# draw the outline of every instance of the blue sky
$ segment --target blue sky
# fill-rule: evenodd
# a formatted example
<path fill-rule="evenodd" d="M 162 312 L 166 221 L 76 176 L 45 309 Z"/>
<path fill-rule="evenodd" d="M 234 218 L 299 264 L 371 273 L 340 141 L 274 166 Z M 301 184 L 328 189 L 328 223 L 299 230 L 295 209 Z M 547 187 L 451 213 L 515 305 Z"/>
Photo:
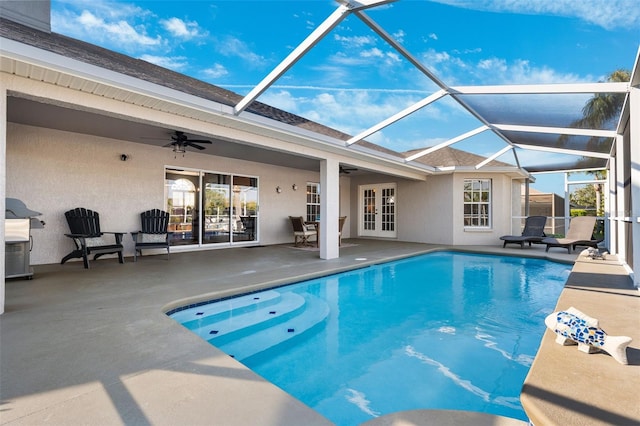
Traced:
<path fill-rule="evenodd" d="M 617 68 L 631 69 L 640 43 L 640 0 L 443 0 L 433 1 L 402 0 L 365 12 L 449 86 L 468 85 L 598 82 Z M 284 1 L 172 1 L 52 0 L 52 30 L 175 70 L 244 95 L 265 76 L 337 8 L 338 4 L 332 0 Z M 276 82 L 259 100 L 354 135 L 434 92 L 436 86 L 353 15 L 342 22 L 299 62 Z M 454 103 L 443 100 L 371 136 L 368 140 L 401 152 L 431 146 L 478 127 L 479 123 Z M 487 132 L 453 147 L 489 156 L 505 144 Z M 535 188 L 562 193 L 562 178 L 540 174 Z"/>

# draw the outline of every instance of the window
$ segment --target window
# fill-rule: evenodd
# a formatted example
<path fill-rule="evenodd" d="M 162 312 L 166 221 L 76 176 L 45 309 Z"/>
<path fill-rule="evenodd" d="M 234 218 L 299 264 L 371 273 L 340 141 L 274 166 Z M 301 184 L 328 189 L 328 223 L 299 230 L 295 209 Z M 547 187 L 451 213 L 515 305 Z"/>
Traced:
<path fill-rule="evenodd" d="M 491 211 L 491 179 L 464 179 L 464 227 L 479 227 L 486 228 L 490 227 L 491 223 L 490 211 Z"/>
<path fill-rule="evenodd" d="M 314 221 L 319 220 L 320 216 L 320 183 L 309 183 L 308 181 L 307 186 L 306 215 L 306 221 Z"/>
<path fill-rule="evenodd" d="M 230 244 L 238 242 L 257 241 L 258 221 L 258 178 L 247 176 L 207 172 L 202 170 L 188 170 L 167 168 L 165 172 L 165 191 L 166 205 L 170 215 L 169 229 L 172 233 L 172 245 L 198 245 L 223 243 Z"/>

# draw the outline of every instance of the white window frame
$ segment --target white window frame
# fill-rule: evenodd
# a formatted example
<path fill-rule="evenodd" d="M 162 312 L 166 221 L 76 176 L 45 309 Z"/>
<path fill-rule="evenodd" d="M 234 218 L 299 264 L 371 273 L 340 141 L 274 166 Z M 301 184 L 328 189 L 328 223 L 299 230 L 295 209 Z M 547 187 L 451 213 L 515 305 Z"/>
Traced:
<path fill-rule="evenodd" d="M 307 221 L 311 222 L 319 220 L 320 212 L 320 184 L 315 182 L 307 182 L 306 187 L 306 213 L 305 217 Z"/>
<path fill-rule="evenodd" d="M 490 229 L 492 226 L 492 179 L 480 178 L 471 178 L 463 180 L 463 221 L 465 229 Z M 468 189 L 468 185 L 472 186 Z"/>

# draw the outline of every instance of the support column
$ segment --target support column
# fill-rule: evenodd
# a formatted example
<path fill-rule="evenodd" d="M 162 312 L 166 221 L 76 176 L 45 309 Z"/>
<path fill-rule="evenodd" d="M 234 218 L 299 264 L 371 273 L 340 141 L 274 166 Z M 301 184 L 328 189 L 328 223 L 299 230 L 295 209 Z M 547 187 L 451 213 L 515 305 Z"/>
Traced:
<path fill-rule="evenodd" d="M 564 174 L 564 235 L 566 236 L 569 228 L 570 220 L 570 198 L 569 179 L 569 175 L 566 171 Z"/>
<path fill-rule="evenodd" d="M 613 173 L 611 169 L 615 169 L 615 158 L 610 158 L 609 163 L 610 169 L 606 170 L 606 182 L 601 186 L 604 199 L 604 209 L 602 213 L 604 229 L 604 243 L 609 252 L 611 253 L 611 242 L 616 240 L 611 238 L 611 231 L 616 228 L 612 226 L 611 219 L 614 214 L 615 209 L 612 209 L 612 202 L 615 202 L 615 196 L 612 190 L 612 178 L 615 179 L 615 173 Z"/>
<path fill-rule="evenodd" d="M 616 170 L 615 174 L 616 178 L 616 228 L 616 250 L 615 254 L 622 260 L 627 263 L 626 242 L 627 241 L 625 229 L 627 223 L 622 219 L 629 215 L 625 208 L 625 202 L 626 198 L 625 193 L 625 162 L 629 160 L 625 157 L 625 145 L 624 136 L 619 135 L 616 139 L 616 163 L 615 161 Z"/>
<path fill-rule="evenodd" d="M 320 258 L 325 259 L 333 259 L 339 257 L 339 244 L 338 231 L 339 209 L 339 162 L 332 159 L 328 159 L 320 161 L 320 178 L 321 202 L 320 211 L 321 215 L 320 224 L 320 233 L 319 237 L 320 245 Z"/>
<path fill-rule="evenodd" d="M 6 194 L 6 146 L 7 124 L 7 92 L 5 84 L 0 81 L 0 172 L 0 211 L 5 210 Z M 0 264 L 0 273 L 2 276 L 0 287 L 0 314 L 4 313 L 5 307 L 5 261 Z M 5 214 L 1 212 L 2 218 L 0 229 L 0 241 L 5 241 Z M 0 246 L 0 258 L 5 259 L 5 243 Z"/>
<path fill-rule="evenodd" d="M 618 163 L 617 152 L 616 155 L 609 160 L 609 168 L 607 171 L 607 179 L 608 203 L 605 204 L 605 214 L 607 217 L 605 223 L 609 228 L 605 228 L 606 242 L 606 247 L 611 254 L 617 254 L 618 250 L 618 197 L 617 191 L 618 173 Z M 622 143 L 622 139 L 619 135 L 616 140 L 616 151 L 619 143 Z"/>
<path fill-rule="evenodd" d="M 629 101 L 630 111 L 630 130 L 629 134 L 630 158 L 626 161 L 630 161 L 631 175 L 631 198 L 632 240 L 633 260 L 634 282 L 635 287 L 640 288 L 640 88 L 631 86 Z"/>
<path fill-rule="evenodd" d="M 530 214 L 530 179 L 526 178 L 528 179 L 525 179 L 525 201 L 524 212 L 524 216 L 528 217 Z"/>

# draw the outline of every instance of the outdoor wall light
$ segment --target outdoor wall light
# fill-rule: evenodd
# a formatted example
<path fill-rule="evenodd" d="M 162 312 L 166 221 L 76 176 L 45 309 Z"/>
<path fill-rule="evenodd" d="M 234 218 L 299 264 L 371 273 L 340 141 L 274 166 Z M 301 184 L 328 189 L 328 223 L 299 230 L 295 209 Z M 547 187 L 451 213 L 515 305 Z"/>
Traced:
<path fill-rule="evenodd" d="M 279 186 L 276 187 L 276 192 L 279 193 L 283 192 L 282 191 L 282 188 Z"/>
<path fill-rule="evenodd" d="M 294 183 L 292 186 L 293 191 L 296 191 L 298 188 L 297 184 Z"/>

